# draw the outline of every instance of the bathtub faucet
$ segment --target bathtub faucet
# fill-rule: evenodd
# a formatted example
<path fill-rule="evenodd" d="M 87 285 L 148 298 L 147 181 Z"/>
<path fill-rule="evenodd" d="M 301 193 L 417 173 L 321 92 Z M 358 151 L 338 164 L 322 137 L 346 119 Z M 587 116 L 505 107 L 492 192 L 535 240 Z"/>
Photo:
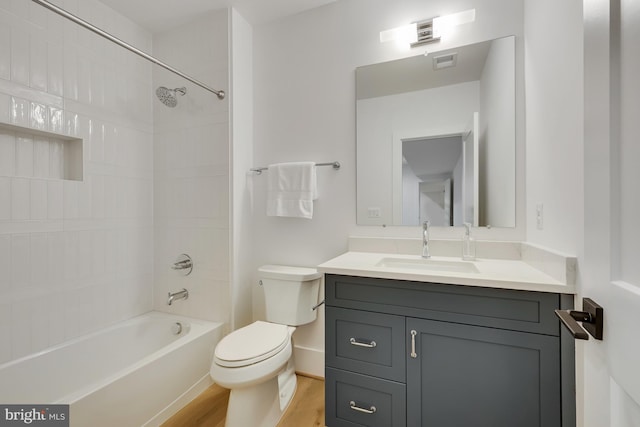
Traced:
<path fill-rule="evenodd" d="M 173 301 L 177 300 L 188 299 L 189 294 L 187 290 L 188 289 L 183 288 L 182 290 L 174 293 L 169 292 L 168 295 L 167 305 L 172 305 Z"/>

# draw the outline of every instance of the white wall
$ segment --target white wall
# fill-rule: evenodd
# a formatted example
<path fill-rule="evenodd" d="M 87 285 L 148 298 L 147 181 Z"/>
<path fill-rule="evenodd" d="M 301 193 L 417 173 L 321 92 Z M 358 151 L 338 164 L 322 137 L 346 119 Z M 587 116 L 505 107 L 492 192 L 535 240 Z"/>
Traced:
<path fill-rule="evenodd" d="M 315 161 L 340 161 L 343 166 L 339 171 L 321 167 L 318 178 L 320 197 L 314 207 L 314 218 L 310 220 L 267 217 L 265 213 L 265 175 L 251 177 L 254 193 L 254 262 L 246 267 L 254 271 L 260 264 L 275 263 L 298 265 L 316 265 L 347 250 L 347 235 L 386 235 L 419 237 L 419 229 L 415 227 L 357 227 L 355 220 L 355 67 L 423 53 L 425 49 L 440 49 L 508 35 L 521 36 L 522 2 L 510 0 L 487 0 L 480 3 L 471 0 L 421 1 L 350 0 L 341 1 L 304 13 L 254 27 L 254 85 L 255 89 L 254 154 L 255 167 L 275 162 L 308 160 Z M 476 22 L 462 27 L 446 41 L 412 51 L 399 49 L 393 44 L 379 44 L 379 32 L 420 19 L 469 9 L 476 7 Z M 312 372 L 322 374 L 324 341 L 323 320 L 321 315 L 315 324 L 299 328 L 295 336 L 296 346 L 310 348 L 320 366 L 314 365 Z M 524 199 L 518 198 L 517 229 L 477 231 L 476 236 L 481 238 L 524 239 Z M 518 195 L 524 195 L 524 157 L 523 146 L 524 118 L 522 114 L 518 118 Z M 461 235 L 462 230 L 433 229 L 433 237 Z M 260 290 L 254 285 L 256 304 L 260 305 Z M 522 100 L 522 88 L 518 87 L 518 97 Z"/>
<path fill-rule="evenodd" d="M 513 212 L 510 207 L 516 205 L 516 182 L 511 178 L 516 176 L 515 165 L 516 153 L 513 141 L 516 131 L 516 111 L 514 107 L 515 93 L 515 64 L 511 59 L 515 50 L 515 41 L 511 38 L 502 38 L 493 42 L 485 63 L 480 83 L 480 160 L 480 164 L 484 165 L 480 172 L 480 224 L 515 226 Z"/>
<path fill-rule="evenodd" d="M 154 184 L 155 274 L 154 309 L 215 321 L 229 322 L 231 314 L 230 275 L 230 239 L 229 196 L 230 192 L 229 109 L 229 97 L 220 100 L 213 94 L 157 66 L 153 71 L 153 88 L 149 93 L 149 97 L 159 85 L 171 88 L 186 86 L 187 94 L 179 98 L 176 108 L 168 108 L 154 98 Z M 228 92 L 229 60 L 228 10 L 206 13 L 190 23 L 153 36 L 153 52 L 155 56 L 212 87 Z M 182 252 L 191 255 L 194 265 L 193 272 L 187 276 L 169 267 Z M 171 306 L 167 306 L 167 293 L 180 291 L 183 287 L 189 291 L 189 299 L 177 301 Z"/>
<path fill-rule="evenodd" d="M 527 241 L 572 254 L 578 253 L 581 230 L 582 209 L 583 97 L 583 52 L 582 1 L 557 2 L 552 0 L 525 1 L 525 53 L 527 136 L 526 152 L 527 188 Z M 543 205 L 543 230 L 538 230 L 536 222 L 536 207 L 539 203 Z"/>
<path fill-rule="evenodd" d="M 29 1 L 1 1 L 0 6 L 0 121 L 82 138 L 84 142 L 84 181 L 64 180 L 52 173 L 47 161 L 55 158 L 53 147 L 36 139 L 16 138 L 14 133 L 0 130 L 0 337 L 0 363 L 42 350 L 66 340 L 150 310 L 152 305 L 153 245 L 152 214 L 152 121 L 150 66 L 146 62 Z M 64 1 L 69 11 L 102 27 L 119 37 L 146 50 L 151 48 L 151 35 L 95 0 Z"/>

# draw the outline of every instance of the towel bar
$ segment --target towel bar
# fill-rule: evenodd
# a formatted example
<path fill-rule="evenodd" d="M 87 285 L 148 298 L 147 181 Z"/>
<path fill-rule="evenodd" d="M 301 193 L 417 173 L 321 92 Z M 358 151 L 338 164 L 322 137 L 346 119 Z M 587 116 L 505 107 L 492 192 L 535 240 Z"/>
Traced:
<path fill-rule="evenodd" d="M 340 169 L 341 165 L 338 161 L 333 161 L 335 162 L 320 163 L 316 163 L 316 166 L 332 166 L 334 170 L 336 170 Z M 259 167 L 257 168 L 251 168 L 250 171 L 255 172 L 259 175 L 262 174 L 263 171 L 268 170 L 268 167 Z"/>

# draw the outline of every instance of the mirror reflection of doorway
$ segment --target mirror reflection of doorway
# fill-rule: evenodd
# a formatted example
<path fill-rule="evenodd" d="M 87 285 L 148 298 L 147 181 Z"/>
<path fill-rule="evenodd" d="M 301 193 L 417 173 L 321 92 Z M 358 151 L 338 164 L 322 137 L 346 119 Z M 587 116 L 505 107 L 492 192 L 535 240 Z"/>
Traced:
<path fill-rule="evenodd" d="M 452 197 L 451 187 L 452 179 L 448 179 L 438 182 L 424 182 L 419 185 L 419 202 L 420 206 L 419 217 L 419 224 L 427 220 L 434 226 L 449 226 L 453 225 L 453 219 L 451 205 L 451 195 Z"/>

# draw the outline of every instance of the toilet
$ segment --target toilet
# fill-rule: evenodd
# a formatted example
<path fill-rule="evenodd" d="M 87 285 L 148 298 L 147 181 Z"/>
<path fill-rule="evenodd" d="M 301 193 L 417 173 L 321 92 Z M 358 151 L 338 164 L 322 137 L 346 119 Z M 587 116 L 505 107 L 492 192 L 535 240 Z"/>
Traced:
<path fill-rule="evenodd" d="M 296 390 L 296 377 L 292 354 L 292 336 L 297 326 L 313 322 L 317 316 L 315 308 L 317 304 L 321 274 L 316 269 L 310 268 L 275 265 L 265 265 L 258 269 L 261 284 L 265 294 L 266 321 L 258 321 L 232 332 L 221 340 L 216 347 L 210 371 L 210 375 L 215 383 L 231 390 L 227 411 L 225 427 L 275 427 L 289 404 Z"/>

